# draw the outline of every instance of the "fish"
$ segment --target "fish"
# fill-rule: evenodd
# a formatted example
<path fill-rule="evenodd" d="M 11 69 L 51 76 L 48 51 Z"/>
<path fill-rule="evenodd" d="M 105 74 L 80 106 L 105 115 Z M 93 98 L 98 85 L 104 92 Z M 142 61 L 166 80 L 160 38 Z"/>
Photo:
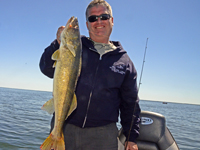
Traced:
<path fill-rule="evenodd" d="M 42 109 L 48 111 L 46 112 L 53 113 L 55 110 L 55 115 L 54 126 L 53 130 L 40 147 L 41 150 L 52 150 L 50 149 L 59 150 L 65 150 L 65 145 L 63 131 L 63 125 L 65 121 L 72 112 L 76 109 L 77 105 L 77 99 L 75 93 L 78 78 L 79 78 L 81 70 L 81 65 L 82 61 L 81 58 L 82 52 L 82 48 L 79 28 L 78 19 L 72 16 L 68 21 L 60 36 L 61 43 L 59 49 L 53 53 L 52 58 L 55 62 L 53 66 L 55 69 L 53 81 L 53 98 L 46 102 L 42 107 Z"/>

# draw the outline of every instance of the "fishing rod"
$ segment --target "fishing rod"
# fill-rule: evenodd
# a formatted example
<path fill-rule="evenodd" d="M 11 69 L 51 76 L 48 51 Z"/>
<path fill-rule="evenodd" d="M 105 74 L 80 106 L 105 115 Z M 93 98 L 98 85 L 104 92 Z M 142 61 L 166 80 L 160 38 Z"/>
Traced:
<path fill-rule="evenodd" d="M 138 92 L 139 94 L 139 89 L 141 84 L 143 84 L 141 82 L 143 71 L 145 60 L 147 47 L 148 39 L 147 37 L 146 43 L 144 55 L 142 66 L 140 78 L 138 88 Z M 136 104 L 137 103 L 135 103 L 133 112 L 131 124 L 130 129 L 128 135 L 128 137 L 126 141 L 128 142 L 129 140 L 131 131 L 133 124 L 134 121 L 136 116 L 133 114 L 135 114 Z M 128 143 L 126 143 L 125 148 L 124 150 L 128 149 L 127 148 Z"/>
<path fill-rule="evenodd" d="M 139 93 L 140 86 L 142 83 L 141 82 L 143 71 L 145 60 L 147 47 L 148 39 L 147 37 L 145 50 L 143 61 L 141 72 L 139 83 L 138 87 L 138 91 Z"/>

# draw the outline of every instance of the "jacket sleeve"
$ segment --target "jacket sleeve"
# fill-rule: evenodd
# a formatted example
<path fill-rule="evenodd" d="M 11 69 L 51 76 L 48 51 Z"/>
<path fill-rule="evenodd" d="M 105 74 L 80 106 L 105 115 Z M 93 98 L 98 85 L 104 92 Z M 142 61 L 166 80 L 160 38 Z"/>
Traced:
<path fill-rule="evenodd" d="M 55 68 L 54 70 L 53 65 L 55 61 L 51 59 L 52 54 L 58 49 L 59 49 L 59 45 L 57 41 L 58 40 L 54 40 L 51 44 L 51 45 L 47 47 L 41 57 L 39 65 L 40 69 L 42 73 L 50 78 L 53 78 L 54 72 Z"/>
<path fill-rule="evenodd" d="M 120 111 L 121 123 L 123 130 L 124 135 L 126 136 L 126 140 L 127 140 L 129 133 L 129 131 L 131 131 L 130 134 L 129 141 L 136 142 L 136 139 L 139 135 L 139 121 L 140 123 L 139 115 L 141 110 L 140 110 L 138 94 L 137 83 L 137 73 L 134 66 L 132 62 L 130 60 L 129 66 L 128 64 L 126 74 L 121 89 L 121 94 L 122 100 L 120 106 Z M 131 130 L 130 129 L 131 123 L 133 119 L 133 124 Z"/>

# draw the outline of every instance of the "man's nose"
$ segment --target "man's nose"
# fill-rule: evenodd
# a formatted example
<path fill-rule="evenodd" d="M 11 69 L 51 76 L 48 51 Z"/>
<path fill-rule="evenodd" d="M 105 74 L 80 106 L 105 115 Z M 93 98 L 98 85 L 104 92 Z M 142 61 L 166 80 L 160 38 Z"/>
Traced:
<path fill-rule="evenodd" d="M 102 21 L 100 17 L 98 17 L 97 22 L 99 23 L 103 22 Z"/>

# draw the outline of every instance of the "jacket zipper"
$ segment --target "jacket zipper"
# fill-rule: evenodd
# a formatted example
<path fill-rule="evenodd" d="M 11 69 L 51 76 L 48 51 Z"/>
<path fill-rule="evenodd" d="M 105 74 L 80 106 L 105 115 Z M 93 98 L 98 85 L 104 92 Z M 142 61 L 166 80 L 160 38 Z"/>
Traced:
<path fill-rule="evenodd" d="M 99 68 L 100 60 L 101 62 L 102 57 L 99 57 L 99 61 L 96 69 L 93 81 L 93 83 L 89 98 L 88 104 L 85 117 L 82 127 L 83 129 L 85 126 L 87 118 L 90 105 L 91 99 L 95 85 L 95 83 L 97 72 Z M 91 50 L 97 52 L 97 51 L 91 48 L 88 48 Z"/>

